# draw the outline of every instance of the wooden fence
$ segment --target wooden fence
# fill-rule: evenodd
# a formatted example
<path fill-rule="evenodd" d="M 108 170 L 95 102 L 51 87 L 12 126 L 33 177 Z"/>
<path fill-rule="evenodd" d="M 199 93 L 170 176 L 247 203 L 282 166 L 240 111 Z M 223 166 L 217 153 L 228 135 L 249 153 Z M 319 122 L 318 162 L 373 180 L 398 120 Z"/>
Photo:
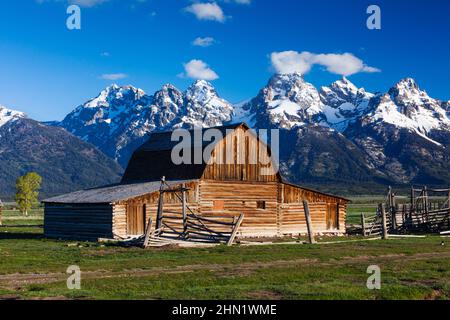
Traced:
<path fill-rule="evenodd" d="M 378 205 L 376 216 L 367 218 L 362 213 L 361 218 L 361 233 L 365 236 L 381 235 L 386 237 L 388 233 L 395 234 L 422 233 L 437 233 L 450 229 L 450 189 L 429 189 L 426 187 L 420 189 L 411 188 L 409 203 L 397 203 L 397 196 L 390 187 L 385 202 Z M 429 194 L 441 194 L 442 201 L 432 199 Z"/>
<path fill-rule="evenodd" d="M 150 242 L 171 241 L 180 242 L 180 241 L 196 243 L 224 243 L 228 245 L 232 245 L 244 218 L 243 214 L 233 217 L 222 217 L 218 216 L 210 217 L 199 216 L 187 206 L 186 195 L 188 189 L 183 185 L 181 188 L 171 189 L 162 178 L 157 214 L 157 219 L 155 229 L 152 233 L 152 221 L 150 220 L 147 227 L 143 245 L 145 248 Z M 172 192 L 180 201 L 182 205 L 181 212 L 164 210 L 163 194 Z"/>

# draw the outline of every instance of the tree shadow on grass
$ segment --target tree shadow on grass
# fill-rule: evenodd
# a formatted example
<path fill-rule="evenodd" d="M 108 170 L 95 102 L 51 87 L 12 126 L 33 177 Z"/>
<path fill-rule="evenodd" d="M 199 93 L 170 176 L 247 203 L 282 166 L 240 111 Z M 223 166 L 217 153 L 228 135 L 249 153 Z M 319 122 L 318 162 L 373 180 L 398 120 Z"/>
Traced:
<path fill-rule="evenodd" d="M 0 232 L 0 240 L 22 240 L 41 239 L 45 238 L 43 234 L 41 233 L 29 233 L 11 232 Z"/>
<path fill-rule="evenodd" d="M 11 240 L 32 239 L 40 239 L 44 238 L 43 230 L 43 226 L 39 225 L 4 225 L 0 227 L 0 240 Z M 31 230 L 19 230 L 16 228 L 20 228 L 33 229 Z"/>

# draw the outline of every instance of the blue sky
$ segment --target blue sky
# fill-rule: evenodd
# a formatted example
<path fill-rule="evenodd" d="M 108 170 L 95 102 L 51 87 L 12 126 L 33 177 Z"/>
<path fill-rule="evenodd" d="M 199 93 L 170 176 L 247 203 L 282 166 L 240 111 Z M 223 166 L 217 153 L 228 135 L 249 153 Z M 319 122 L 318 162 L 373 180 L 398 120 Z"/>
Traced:
<path fill-rule="evenodd" d="M 81 30 L 68 30 L 66 26 L 68 0 L 0 0 L 0 104 L 19 110 L 38 120 L 60 120 L 75 107 L 92 97 L 112 82 L 137 86 L 151 94 L 166 83 L 172 83 L 183 90 L 197 77 L 218 78 L 212 81 L 221 96 L 232 102 L 238 102 L 255 96 L 274 71 L 270 54 L 291 51 L 284 60 L 275 54 L 278 70 L 290 69 L 292 60 L 295 68 L 306 61 L 308 71 L 304 78 L 317 86 L 326 85 L 346 74 L 352 73 L 348 79 L 370 91 L 386 91 L 401 78 L 414 77 L 431 96 L 444 100 L 450 100 L 450 41 L 450 2 L 446 0 L 406 1 L 325 0 L 313 1 L 291 0 L 222 0 L 212 1 L 167 0 L 71 0 L 81 5 Z M 366 9 L 372 3 L 381 7 L 382 30 L 366 29 Z M 335 67 L 346 52 L 352 55 L 348 63 L 360 62 L 364 67 L 347 72 Z M 302 52 L 312 52 L 314 56 L 305 60 Z M 197 38 L 203 38 L 196 42 L 211 46 L 197 46 L 192 43 Z"/>

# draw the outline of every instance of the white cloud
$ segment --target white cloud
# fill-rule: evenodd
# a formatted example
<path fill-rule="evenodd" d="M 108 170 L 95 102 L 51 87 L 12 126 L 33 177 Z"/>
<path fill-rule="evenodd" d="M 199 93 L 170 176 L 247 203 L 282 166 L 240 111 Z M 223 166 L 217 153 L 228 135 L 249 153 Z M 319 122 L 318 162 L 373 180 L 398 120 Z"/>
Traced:
<path fill-rule="evenodd" d="M 226 18 L 222 9 L 217 3 L 214 2 L 210 3 L 195 3 L 185 8 L 186 11 L 195 15 L 198 20 L 207 20 L 212 21 L 225 22 Z"/>
<path fill-rule="evenodd" d="M 185 64 L 184 65 L 185 73 L 180 74 L 179 76 L 184 77 L 188 77 L 193 79 L 208 80 L 215 80 L 219 78 L 218 74 L 209 67 L 206 63 L 201 60 L 198 60 L 194 59 L 189 62 Z"/>
<path fill-rule="evenodd" d="M 128 75 L 123 73 L 115 73 L 111 74 L 102 74 L 100 77 L 101 79 L 106 80 L 114 81 L 126 78 L 128 77 Z"/>
<path fill-rule="evenodd" d="M 299 73 L 304 74 L 309 72 L 312 66 L 310 62 L 311 58 L 311 53 L 305 52 L 299 53 L 295 51 L 285 51 L 283 52 L 275 52 L 271 54 L 271 62 L 273 67 L 277 73 L 283 73 L 281 74 L 298 72 Z"/>
<path fill-rule="evenodd" d="M 308 73 L 314 65 L 320 65 L 325 67 L 327 71 L 333 73 L 345 76 L 349 76 L 356 73 L 365 72 L 369 73 L 380 72 L 380 70 L 376 68 L 368 66 L 360 59 L 350 53 L 338 54 L 315 54 L 307 52 L 285 51 L 283 52 L 275 52 L 271 54 L 271 60 L 272 66 L 277 73 L 292 73 L 297 72 L 303 74 Z"/>
<path fill-rule="evenodd" d="M 192 43 L 192 45 L 197 46 L 204 47 L 208 47 L 214 44 L 216 41 L 214 38 L 210 37 L 197 37 Z"/>
<path fill-rule="evenodd" d="M 100 56 L 105 57 L 110 57 L 110 53 L 105 51 L 106 52 L 102 52 L 100 55 Z"/>

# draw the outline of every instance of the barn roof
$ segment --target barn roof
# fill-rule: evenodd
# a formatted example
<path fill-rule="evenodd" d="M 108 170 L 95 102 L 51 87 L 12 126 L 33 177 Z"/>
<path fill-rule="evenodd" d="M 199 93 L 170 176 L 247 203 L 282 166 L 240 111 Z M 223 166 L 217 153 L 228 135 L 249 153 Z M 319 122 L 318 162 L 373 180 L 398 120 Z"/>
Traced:
<path fill-rule="evenodd" d="M 137 149 L 135 152 L 146 151 L 165 151 L 172 150 L 180 141 L 171 141 L 171 137 L 174 131 L 170 131 L 150 133 L 150 139 Z M 245 123 L 238 123 L 234 124 L 207 128 L 201 128 L 186 130 L 192 134 L 195 131 L 202 131 L 202 134 L 207 130 L 215 129 L 220 131 L 223 137 L 228 134 L 227 130 L 233 130 L 239 127 L 243 126 L 247 129 L 249 129 Z M 202 138 L 202 146 L 205 147 L 211 143 L 210 141 L 205 141 Z"/>
<path fill-rule="evenodd" d="M 298 188 L 315 193 L 325 196 L 343 200 L 346 202 L 351 202 L 351 200 L 347 198 L 340 196 L 339 196 L 332 194 L 319 191 L 318 190 L 307 187 L 301 186 L 297 184 L 290 182 L 287 180 L 282 176 L 281 177 L 281 182 L 286 185 L 292 186 L 293 187 Z"/>
<path fill-rule="evenodd" d="M 207 165 L 203 160 L 201 164 L 194 164 L 194 160 L 191 164 L 183 164 L 177 165 L 172 162 L 172 150 L 180 141 L 171 141 L 172 131 L 167 132 L 152 133 L 148 141 L 146 142 L 134 152 L 125 171 L 124 175 L 122 179 L 122 183 L 129 183 L 139 181 L 155 181 L 160 179 L 162 175 L 171 180 L 193 180 L 201 178 Z M 219 127 L 196 129 L 188 130 L 192 134 L 196 130 L 202 130 L 202 134 L 206 130 L 215 129 L 220 131 L 224 138 L 230 131 L 242 126 L 247 129 L 250 128 L 244 123 L 238 123 Z M 202 150 L 212 143 L 218 143 L 219 141 L 210 142 L 202 140 Z M 191 139 L 192 145 L 192 158 L 195 151 L 198 147 L 194 145 L 194 139 Z"/>
<path fill-rule="evenodd" d="M 128 184 L 118 184 L 85 190 L 75 192 L 47 199 L 42 201 L 44 203 L 79 204 L 91 204 L 110 203 L 127 200 L 148 194 L 159 190 L 161 183 L 160 181 L 155 181 L 153 182 L 147 182 Z M 173 186 L 190 182 L 192 181 L 165 181 L 169 186 Z"/>

